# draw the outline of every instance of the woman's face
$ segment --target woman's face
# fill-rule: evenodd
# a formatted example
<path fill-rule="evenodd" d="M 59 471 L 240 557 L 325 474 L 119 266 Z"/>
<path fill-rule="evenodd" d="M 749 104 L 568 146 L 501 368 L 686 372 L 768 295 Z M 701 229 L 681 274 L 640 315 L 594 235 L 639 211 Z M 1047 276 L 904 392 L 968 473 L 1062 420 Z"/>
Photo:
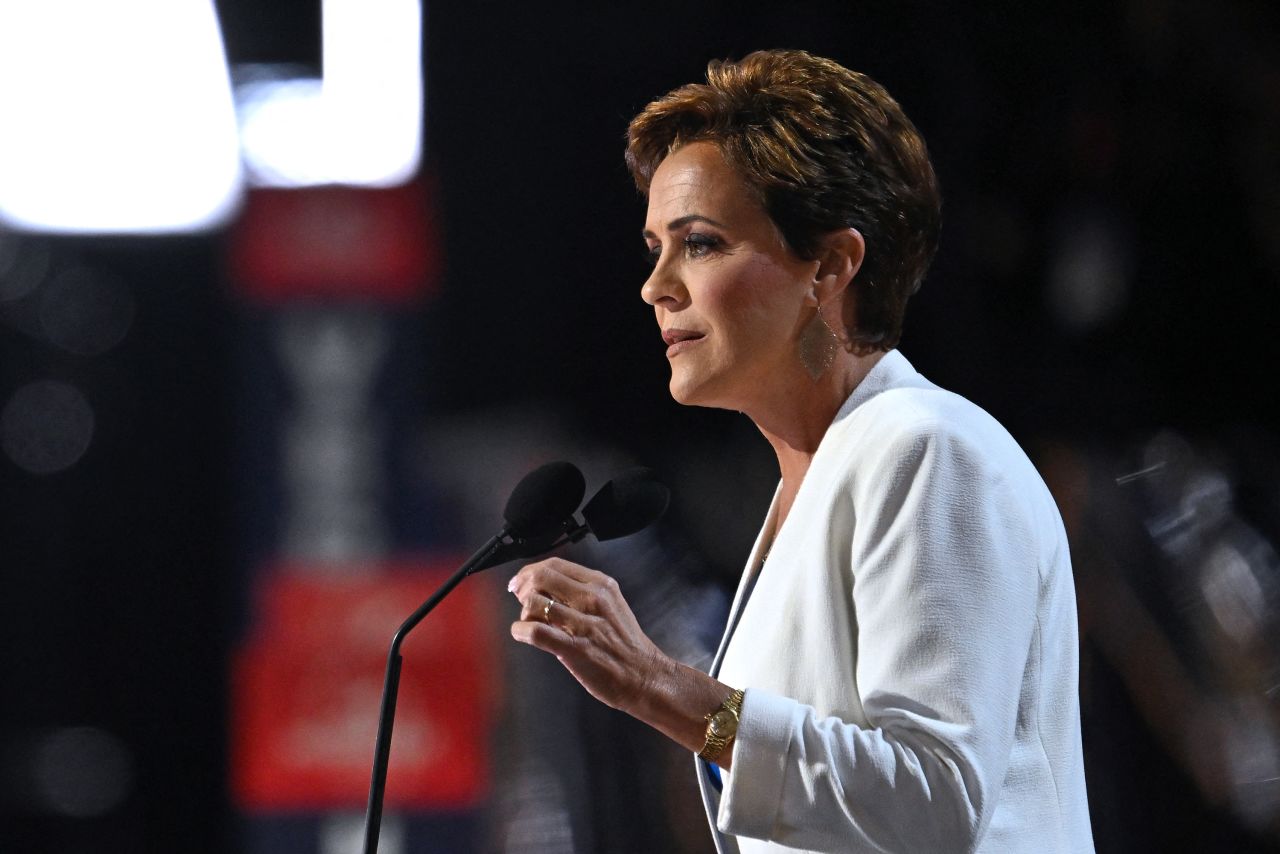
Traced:
<path fill-rule="evenodd" d="M 672 370 L 670 391 L 678 403 L 751 411 L 801 381 L 803 373 L 798 355 L 800 330 L 812 314 L 814 278 L 820 264 L 798 258 L 787 247 L 777 228 L 712 142 L 697 142 L 683 146 L 663 160 L 652 177 L 644 236 L 655 268 L 641 290 L 644 301 L 654 306 Z"/>

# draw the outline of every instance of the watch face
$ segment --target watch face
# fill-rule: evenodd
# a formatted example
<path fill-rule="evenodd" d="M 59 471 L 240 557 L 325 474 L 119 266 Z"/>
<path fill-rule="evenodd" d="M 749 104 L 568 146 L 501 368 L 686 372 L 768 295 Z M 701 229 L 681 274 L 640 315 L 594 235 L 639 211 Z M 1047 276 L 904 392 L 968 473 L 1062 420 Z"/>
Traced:
<path fill-rule="evenodd" d="M 709 723 L 709 728 L 714 735 L 719 736 L 727 736 L 735 733 L 737 721 L 731 712 L 727 710 L 719 710 L 712 717 Z"/>

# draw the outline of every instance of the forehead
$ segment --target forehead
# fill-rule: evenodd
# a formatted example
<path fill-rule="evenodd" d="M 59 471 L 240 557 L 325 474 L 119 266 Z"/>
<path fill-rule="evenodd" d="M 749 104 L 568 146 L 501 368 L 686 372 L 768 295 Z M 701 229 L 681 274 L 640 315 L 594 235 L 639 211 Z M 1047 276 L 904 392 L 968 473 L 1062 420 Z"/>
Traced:
<path fill-rule="evenodd" d="M 647 228 L 654 231 L 664 229 L 667 222 L 685 215 L 696 213 L 716 219 L 758 211 L 758 206 L 744 181 L 730 165 L 714 143 L 702 141 L 684 145 L 669 155 L 659 164 L 650 183 Z"/>

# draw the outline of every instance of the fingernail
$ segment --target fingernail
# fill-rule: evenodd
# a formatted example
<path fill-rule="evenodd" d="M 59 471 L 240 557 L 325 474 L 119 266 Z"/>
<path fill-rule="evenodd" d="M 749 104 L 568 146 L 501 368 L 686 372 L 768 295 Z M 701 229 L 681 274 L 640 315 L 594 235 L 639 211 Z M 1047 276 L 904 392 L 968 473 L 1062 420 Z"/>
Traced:
<path fill-rule="evenodd" d="M 514 575 L 509 581 L 507 586 L 508 592 L 514 593 L 517 585 L 517 581 Z"/>

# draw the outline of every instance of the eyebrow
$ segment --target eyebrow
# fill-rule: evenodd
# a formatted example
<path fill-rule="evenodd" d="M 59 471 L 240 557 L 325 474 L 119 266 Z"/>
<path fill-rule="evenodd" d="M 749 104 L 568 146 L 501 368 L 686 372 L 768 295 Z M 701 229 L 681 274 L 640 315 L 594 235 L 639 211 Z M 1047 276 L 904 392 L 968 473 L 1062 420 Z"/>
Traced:
<path fill-rule="evenodd" d="M 671 221 L 667 225 L 667 230 L 671 232 L 675 231 L 692 222 L 703 222 L 721 228 L 726 228 L 723 224 L 700 214 L 689 214 Z M 644 238 L 656 239 L 656 235 L 650 229 L 646 229 L 641 233 Z"/>

